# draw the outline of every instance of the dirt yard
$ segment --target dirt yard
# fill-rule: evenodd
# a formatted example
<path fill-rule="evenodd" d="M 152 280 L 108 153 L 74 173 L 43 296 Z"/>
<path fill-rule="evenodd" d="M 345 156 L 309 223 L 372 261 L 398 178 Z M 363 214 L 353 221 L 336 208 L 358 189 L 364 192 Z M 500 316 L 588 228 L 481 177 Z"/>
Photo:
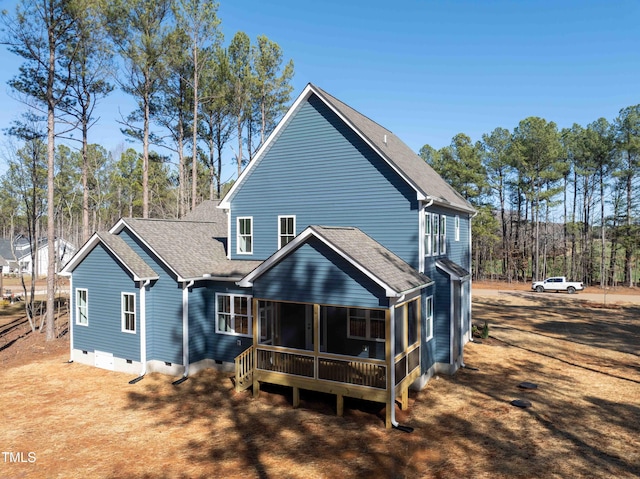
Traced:
<path fill-rule="evenodd" d="M 65 323 L 58 326 L 61 338 L 48 345 L 40 333 L 30 333 L 19 311 L 0 310 L 0 422 L 0 477 L 5 478 L 378 478 L 634 478 L 640 476 L 640 308 L 634 295 L 626 305 L 596 302 L 585 295 L 537 294 L 504 286 L 484 290 L 478 284 L 474 290 L 474 323 L 480 327 L 488 321 L 490 336 L 465 346 L 465 366 L 454 377 L 434 377 L 423 391 L 411 394 L 409 411 L 397 411 L 400 423 L 414 427 L 411 434 L 384 428 L 384 411 L 379 405 L 346 400 L 344 418 L 334 416 L 334 398 L 303 392 L 300 409 L 292 408 L 290 390 L 265 388 L 257 400 L 248 393 L 235 394 L 228 374 L 206 371 L 175 387 L 169 377 L 153 374 L 133 386 L 129 376 L 68 362 L 68 340 Z M 527 399 L 533 405 L 523 410 L 510 404 L 513 399 Z M 524 380 L 538 385 L 534 391 L 517 387 Z"/>

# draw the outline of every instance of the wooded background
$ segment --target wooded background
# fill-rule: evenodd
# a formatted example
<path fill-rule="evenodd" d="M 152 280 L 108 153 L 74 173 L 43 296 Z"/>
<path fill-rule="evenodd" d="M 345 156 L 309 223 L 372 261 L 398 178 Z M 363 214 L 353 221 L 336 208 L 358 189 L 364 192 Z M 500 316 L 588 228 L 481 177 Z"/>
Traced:
<path fill-rule="evenodd" d="M 0 232 L 6 239 L 21 234 L 32 239 L 62 237 L 80 247 L 94 231 L 110 228 L 121 216 L 180 218 L 203 200 L 220 198 L 232 183 L 223 177 L 223 155 L 231 150 L 239 174 L 283 115 L 291 99 L 294 68 L 277 44 L 263 35 L 253 40 L 241 31 L 225 42 L 216 3 L 204 0 L 114 0 L 22 0 L 14 12 L 3 12 L 4 41 L 24 62 L 8 85 L 29 107 L 29 112 L 4 129 L 7 140 L 3 155 L 8 168 L 0 180 Z M 635 285 L 639 277 L 640 226 L 637 196 L 640 161 L 640 105 L 623 108 L 615 119 L 599 118 L 588 124 L 559 129 L 555 123 L 534 116 L 525 119 L 511 129 L 499 127 L 474 141 L 463 133 L 456 135 L 448 146 L 437 150 L 426 144 L 418 153 L 479 210 L 473 221 L 473 277 L 525 281 L 556 275 L 603 286 L 618 284 Z M 123 132 L 142 146 L 142 151 L 123 147 L 113 152 L 91 142 L 91 131 L 101 125 L 93 113 L 97 101 L 106 101 L 117 87 L 133 97 L 138 108 L 120 119 Z"/>

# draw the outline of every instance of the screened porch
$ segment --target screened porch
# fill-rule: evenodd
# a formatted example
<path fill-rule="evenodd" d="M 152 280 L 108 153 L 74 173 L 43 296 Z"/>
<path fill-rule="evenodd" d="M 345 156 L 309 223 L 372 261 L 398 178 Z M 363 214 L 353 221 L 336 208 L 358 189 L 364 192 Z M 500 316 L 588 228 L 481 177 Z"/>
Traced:
<path fill-rule="evenodd" d="M 408 387 L 420 374 L 420 300 L 416 299 L 390 308 L 364 308 L 253 299 L 253 327 L 254 345 L 236 359 L 236 389 L 241 390 L 253 386 L 255 395 L 259 393 L 260 382 L 289 386 L 294 388 L 294 406 L 297 406 L 298 388 L 336 394 L 338 403 L 337 412 L 342 415 L 343 396 L 365 399 L 389 404 L 391 379 L 390 368 L 393 363 L 396 393 L 405 406 Z M 396 357 L 391 361 L 391 336 L 395 338 Z M 392 336 L 392 326 L 396 329 Z"/>

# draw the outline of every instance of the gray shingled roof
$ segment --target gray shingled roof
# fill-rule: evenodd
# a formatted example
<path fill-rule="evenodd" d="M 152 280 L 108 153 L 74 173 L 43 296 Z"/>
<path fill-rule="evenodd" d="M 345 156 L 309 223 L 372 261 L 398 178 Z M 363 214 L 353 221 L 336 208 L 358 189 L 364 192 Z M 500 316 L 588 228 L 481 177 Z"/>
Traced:
<path fill-rule="evenodd" d="M 420 157 L 395 135 L 390 131 L 360 113 L 331 95 L 311 83 L 312 87 L 323 100 L 334 108 L 350 122 L 352 127 L 358 131 L 366 138 L 384 155 L 388 162 L 392 164 L 424 195 L 435 200 L 436 202 L 469 212 L 475 211 L 472 206 Z"/>
<path fill-rule="evenodd" d="M 183 220 L 188 221 L 212 222 L 226 225 L 227 221 L 226 213 L 222 210 L 217 208 L 221 200 L 205 200 L 184 216 Z"/>
<path fill-rule="evenodd" d="M 436 265 L 448 273 L 456 276 L 460 279 L 465 279 L 470 277 L 470 272 L 465 269 L 453 261 L 447 258 L 441 258 L 436 261 Z"/>
<path fill-rule="evenodd" d="M 131 230 L 176 273 L 180 279 L 200 279 L 205 275 L 220 277 L 238 278 L 243 276 L 259 265 L 262 261 L 247 261 L 229 260 L 226 255 L 225 247 L 227 231 L 227 223 L 179 220 L 136 219 L 129 218 L 121 220 L 123 224 Z"/>
<path fill-rule="evenodd" d="M 338 250 L 361 268 L 367 271 L 397 293 L 403 293 L 429 284 L 433 282 L 430 278 L 414 269 L 413 267 L 389 250 L 357 228 L 353 227 L 341 227 L 319 226 L 309 226 L 315 234 Z"/>
<path fill-rule="evenodd" d="M 116 235 L 106 232 L 97 232 L 96 234 L 105 245 L 125 266 L 136 277 L 140 279 L 157 279 L 158 275 L 123 239 Z"/>

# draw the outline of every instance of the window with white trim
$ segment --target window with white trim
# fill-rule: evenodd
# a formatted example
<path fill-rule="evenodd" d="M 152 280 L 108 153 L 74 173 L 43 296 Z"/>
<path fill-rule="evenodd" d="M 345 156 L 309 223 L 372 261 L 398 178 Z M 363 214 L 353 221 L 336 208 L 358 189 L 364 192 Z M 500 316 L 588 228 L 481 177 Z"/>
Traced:
<path fill-rule="evenodd" d="M 385 310 L 353 308 L 349 308 L 348 313 L 348 326 L 347 337 L 353 339 L 360 339 L 380 341 L 385 341 Z"/>
<path fill-rule="evenodd" d="M 433 296 L 429 296 L 426 298 L 425 319 L 425 342 L 433 338 Z"/>
<path fill-rule="evenodd" d="M 136 301 L 136 295 L 133 293 L 122 293 L 121 305 L 122 317 L 122 332 L 136 333 L 136 309 L 135 305 Z"/>
<path fill-rule="evenodd" d="M 446 221 L 447 217 L 444 215 L 441 216 L 440 225 L 440 253 L 442 254 L 446 254 Z"/>
<path fill-rule="evenodd" d="M 440 252 L 440 218 L 438 214 L 432 214 L 432 225 L 433 243 L 433 247 L 432 254 L 437 256 Z"/>
<path fill-rule="evenodd" d="M 430 256 L 432 253 L 432 224 L 431 213 L 425 211 L 425 218 L 424 225 L 425 229 L 424 240 L 425 256 Z"/>
<path fill-rule="evenodd" d="M 76 324 L 81 325 L 88 326 L 88 290 L 77 288 L 76 291 Z"/>
<path fill-rule="evenodd" d="M 253 250 L 253 238 L 252 217 L 237 217 L 237 254 L 252 254 Z"/>
<path fill-rule="evenodd" d="M 295 238 L 295 224 L 296 216 L 278 216 L 278 247 L 279 249 L 283 247 Z"/>
<path fill-rule="evenodd" d="M 216 293 L 216 333 L 252 337 L 252 315 L 251 311 L 252 305 L 252 297 L 247 295 L 237 295 Z"/>
<path fill-rule="evenodd" d="M 456 215 L 454 219 L 455 239 L 455 241 L 459 241 L 460 239 L 460 219 L 459 215 Z"/>

